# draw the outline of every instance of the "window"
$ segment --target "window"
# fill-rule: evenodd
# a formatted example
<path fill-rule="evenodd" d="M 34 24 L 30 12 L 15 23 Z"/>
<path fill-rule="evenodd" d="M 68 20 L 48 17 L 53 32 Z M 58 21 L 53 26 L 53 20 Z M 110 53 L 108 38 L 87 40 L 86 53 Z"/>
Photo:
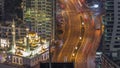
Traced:
<path fill-rule="evenodd" d="M 117 26 L 117 28 L 120 28 L 120 26 Z"/>
<path fill-rule="evenodd" d="M 114 45 L 114 48 L 120 48 L 120 45 Z"/>
<path fill-rule="evenodd" d="M 120 8 L 120 6 L 117 7 Z"/>
<path fill-rule="evenodd" d="M 107 37 L 107 39 L 111 39 L 111 37 Z"/>
<path fill-rule="evenodd" d="M 118 32 L 120 31 L 120 29 L 115 30 Z"/>
<path fill-rule="evenodd" d="M 113 25 L 109 25 L 109 27 L 107 24 L 106 28 L 113 28 Z"/>
<path fill-rule="evenodd" d="M 114 12 L 114 10 L 106 10 L 106 12 L 110 13 Z"/>
<path fill-rule="evenodd" d="M 18 57 L 17 59 L 16 57 L 16 62 L 19 63 Z"/>
<path fill-rule="evenodd" d="M 16 62 L 14 61 L 16 60 L 14 56 L 13 59 L 14 57 L 13 62 Z"/>
<path fill-rule="evenodd" d="M 110 41 L 105 41 L 106 43 L 110 43 Z"/>
<path fill-rule="evenodd" d="M 116 35 L 120 35 L 120 33 L 116 33 Z"/>
<path fill-rule="evenodd" d="M 117 15 L 120 16 L 120 14 Z"/>
<path fill-rule="evenodd" d="M 117 11 L 120 12 L 120 10 Z"/>
<path fill-rule="evenodd" d="M 120 22 L 117 23 L 120 24 Z"/>
<path fill-rule="evenodd" d="M 107 24 L 113 24 L 113 22 L 107 22 Z"/>
<path fill-rule="evenodd" d="M 117 19 L 120 20 L 120 18 Z"/>
<path fill-rule="evenodd" d="M 112 33 L 108 33 L 105 35 L 109 36 L 112 36 Z"/>
<path fill-rule="evenodd" d="M 120 2 L 117 3 L 120 4 Z"/>
<path fill-rule="evenodd" d="M 120 43 L 119 41 L 115 41 L 115 43 Z"/>

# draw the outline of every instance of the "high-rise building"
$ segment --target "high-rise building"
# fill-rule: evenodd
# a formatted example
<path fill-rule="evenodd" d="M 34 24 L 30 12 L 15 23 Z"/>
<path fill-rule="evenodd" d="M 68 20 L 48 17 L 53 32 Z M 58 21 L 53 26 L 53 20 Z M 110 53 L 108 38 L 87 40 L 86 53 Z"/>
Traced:
<path fill-rule="evenodd" d="M 104 22 L 105 26 L 104 36 L 103 45 L 103 50 L 105 54 L 109 56 L 109 57 L 113 59 L 113 61 L 114 61 L 118 64 L 120 65 L 120 57 L 119 59 L 120 55 L 120 0 L 106 0 L 105 5 L 106 12 L 105 17 L 105 24 Z"/>
<path fill-rule="evenodd" d="M 114 62 L 106 56 L 103 54 L 101 56 L 101 68 L 120 68 L 120 66 L 119 66 Z"/>
<path fill-rule="evenodd" d="M 0 21 L 2 21 L 4 16 L 4 0 L 0 0 Z"/>
<path fill-rule="evenodd" d="M 53 32 L 54 34 L 53 30 L 54 31 L 53 29 L 54 25 L 54 4 L 55 6 L 54 2 L 55 4 L 54 0 L 24 0 L 23 3 L 23 9 L 24 7 L 23 12 L 23 18 L 24 22 L 25 22 L 30 30 L 31 31 L 37 32 L 41 37 L 46 39 L 49 40 L 51 39 L 52 35 Z"/>

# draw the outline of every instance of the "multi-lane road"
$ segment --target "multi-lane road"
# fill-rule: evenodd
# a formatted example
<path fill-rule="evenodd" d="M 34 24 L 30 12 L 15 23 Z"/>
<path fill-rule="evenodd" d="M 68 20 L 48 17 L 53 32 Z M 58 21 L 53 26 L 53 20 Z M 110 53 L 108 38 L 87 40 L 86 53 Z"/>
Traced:
<path fill-rule="evenodd" d="M 59 49 L 59 53 L 55 54 L 53 58 L 53 62 L 74 62 L 75 64 L 75 68 L 95 68 L 95 63 L 94 61 L 95 57 L 95 53 L 97 49 L 101 36 L 101 29 L 96 29 L 95 23 L 99 24 L 102 22 L 99 22 L 95 21 L 100 19 L 96 18 L 92 18 L 94 17 L 94 13 L 90 13 L 92 12 L 90 10 L 89 12 L 85 5 L 84 0 L 82 0 L 82 2 L 79 0 L 60 0 L 60 3 L 64 5 L 65 7 L 63 11 L 63 14 L 62 15 L 64 19 L 65 27 L 63 37 L 64 42 L 60 50 Z"/>

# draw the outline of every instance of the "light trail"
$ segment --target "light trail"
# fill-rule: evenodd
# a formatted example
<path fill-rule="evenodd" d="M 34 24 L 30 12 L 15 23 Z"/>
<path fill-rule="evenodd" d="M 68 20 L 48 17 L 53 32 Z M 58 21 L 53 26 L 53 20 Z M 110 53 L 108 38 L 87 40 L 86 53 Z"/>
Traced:
<path fill-rule="evenodd" d="M 94 63 L 95 57 L 95 53 L 97 49 L 98 45 L 100 41 L 101 35 L 101 26 L 100 29 L 95 29 L 95 23 L 97 23 L 101 25 L 100 23 L 102 22 L 98 19 L 101 17 L 97 16 L 96 17 L 98 18 L 94 19 L 93 20 L 94 13 L 90 11 L 91 10 L 87 8 L 85 2 L 84 4 L 85 0 L 69 0 L 68 2 L 68 0 L 64 2 L 65 1 L 61 0 L 60 1 L 63 5 L 63 3 L 68 7 L 65 7 L 64 12 L 65 10 L 68 17 L 69 22 L 66 21 L 64 22 L 68 24 L 64 24 L 67 26 L 65 30 L 64 37 L 67 40 L 63 43 L 63 47 L 62 47 L 57 55 L 55 53 L 55 57 L 53 58 L 53 62 L 73 62 L 74 60 L 75 64 L 75 68 L 95 68 L 95 61 Z M 81 41 L 80 38 L 81 36 L 80 35 L 83 28 L 84 28 L 84 36 L 83 34 Z M 76 6 L 76 2 L 81 6 L 77 7 Z M 80 11 L 83 11 L 83 12 L 78 13 L 79 10 L 78 10 L 76 9 L 80 9 Z M 83 21 L 81 21 L 80 16 L 82 17 Z M 100 22 L 96 22 L 95 20 L 99 20 Z M 84 25 L 82 25 L 82 22 L 84 22 Z M 64 19 L 64 15 L 63 13 L 63 17 Z M 71 12 L 73 13 L 70 13 Z"/>

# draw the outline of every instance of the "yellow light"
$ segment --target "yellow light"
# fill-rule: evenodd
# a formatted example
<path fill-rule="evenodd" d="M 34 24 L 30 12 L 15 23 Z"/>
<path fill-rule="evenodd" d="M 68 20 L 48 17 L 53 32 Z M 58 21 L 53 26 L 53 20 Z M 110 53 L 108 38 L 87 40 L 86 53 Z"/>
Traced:
<path fill-rule="evenodd" d="M 73 52 L 72 56 L 74 57 L 75 55 Z"/>
<path fill-rule="evenodd" d="M 84 25 L 84 22 L 82 22 L 82 25 Z"/>
<path fill-rule="evenodd" d="M 79 37 L 80 41 L 82 38 L 83 37 Z"/>
<path fill-rule="evenodd" d="M 15 27 L 15 25 L 12 25 L 12 27 Z"/>
<path fill-rule="evenodd" d="M 15 49 L 14 50 L 13 48 L 12 53 L 15 53 Z"/>
<path fill-rule="evenodd" d="M 78 48 L 79 47 L 75 47 L 76 51 Z"/>
<path fill-rule="evenodd" d="M 29 31 L 29 28 L 26 28 L 26 31 Z"/>

